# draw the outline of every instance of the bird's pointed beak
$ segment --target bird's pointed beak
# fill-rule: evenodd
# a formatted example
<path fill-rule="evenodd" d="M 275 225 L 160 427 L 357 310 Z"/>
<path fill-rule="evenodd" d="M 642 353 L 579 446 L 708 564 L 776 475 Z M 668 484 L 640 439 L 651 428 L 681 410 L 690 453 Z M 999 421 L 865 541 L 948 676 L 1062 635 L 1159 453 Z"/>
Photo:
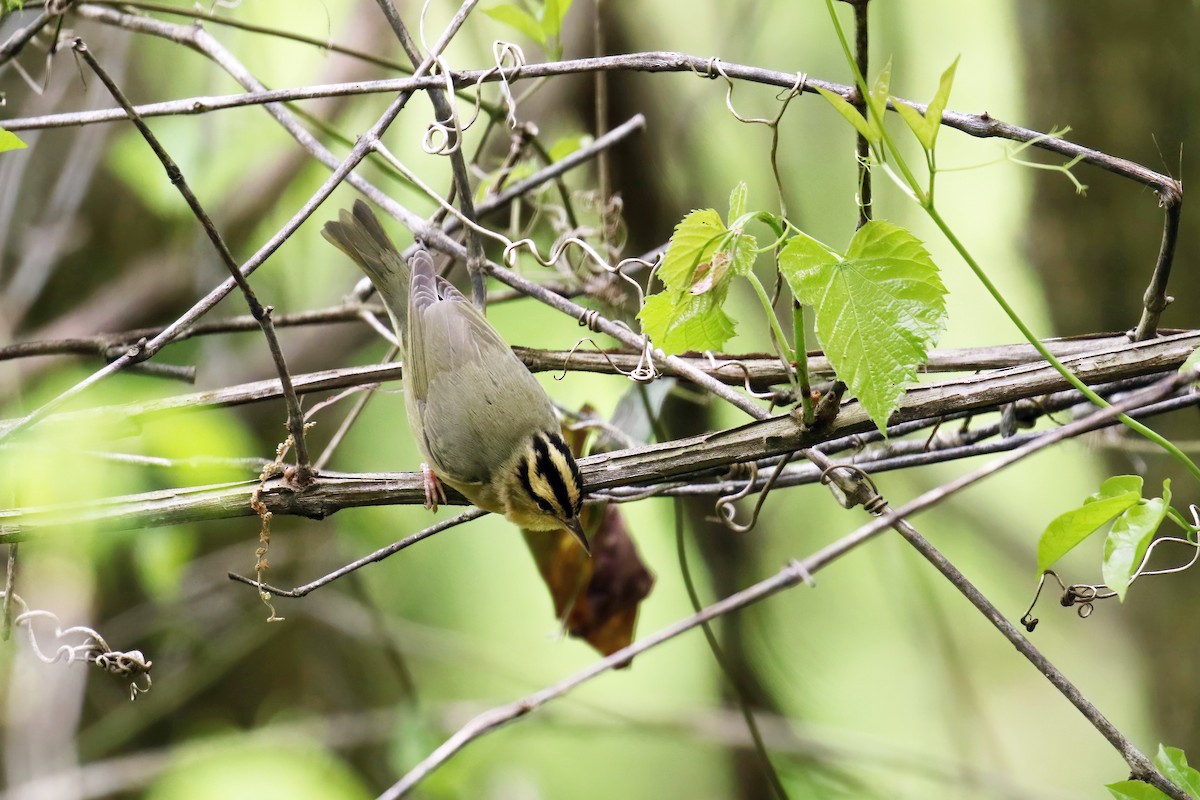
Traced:
<path fill-rule="evenodd" d="M 575 537 L 582 547 L 585 553 L 589 556 L 591 555 L 590 546 L 580 520 L 577 516 L 564 526 Z"/>

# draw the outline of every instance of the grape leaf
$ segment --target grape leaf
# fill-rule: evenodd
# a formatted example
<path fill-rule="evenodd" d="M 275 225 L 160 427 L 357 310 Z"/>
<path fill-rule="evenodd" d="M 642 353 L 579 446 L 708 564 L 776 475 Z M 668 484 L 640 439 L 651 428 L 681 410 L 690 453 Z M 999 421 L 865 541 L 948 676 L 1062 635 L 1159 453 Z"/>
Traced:
<path fill-rule="evenodd" d="M 694 273 L 701 262 L 711 258 L 727 228 L 716 211 L 710 208 L 691 211 L 676 227 L 661 264 L 656 274 L 670 292 L 684 292 L 692 282 Z"/>
<path fill-rule="evenodd" d="M 671 354 L 692 350 L 720 350 L 735 333 L 735 323 L 722 309 L 731 281 L 750 272 L 757 256 L 757 242 L 755 237 L 740 230 L 730 231 L 715 209 L 694 209 L 677 225 L 657 273 L 664 286 L 662 291 L 647 298 L 638 316 L 644 331 L 658 347 Z M 736 185 L 730 196 L 730 216 L 746 217 L 747 193 L 745 182 Z"/>
<path fill-rule="evenodd" d="M 798 300 L 815 309 L 817 335 L 839 378 L 844 381 L 882 431 L 908 383 L 912 382 L 945 324 L 945 288 L 926 249 L 910 232 L 890 223 L 871 220 L 856 233 L 844 257 L 810 237 L 801 234 L 790 239 L 780 256 L 780 269 Z"/>
<path fill-rule="evenodd" d="M 648 297 L 638 317 L 646 334 L 650 336 L 656 346 L 671 354 L 689 351 L 720 350 L 735 333 L 735 322 L 720 308 L 726 292 L 723 286 L 695 296 L 689 292 L 679 296 L 664 292 Z"/>

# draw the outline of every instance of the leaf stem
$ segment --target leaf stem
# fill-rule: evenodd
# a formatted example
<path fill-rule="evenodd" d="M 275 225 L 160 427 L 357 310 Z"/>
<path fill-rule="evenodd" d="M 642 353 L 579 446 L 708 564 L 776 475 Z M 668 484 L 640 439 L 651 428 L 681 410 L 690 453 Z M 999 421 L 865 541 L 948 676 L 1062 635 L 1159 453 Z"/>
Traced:
<path fill-rule="evenodd" d="M 1037 350 L 1041 357 L 1057 370 L 1069 383 L 1095 405 L 1105 409 L 1109 404 L 1085 384 L 1050 351 L 1023 321 L 932 204 L 923 203 L 923 208 L 942 233 L 960 255 L 977 278 L 1029 343 Z M 1200 483 L 1200 468 L 1174 444 L 1150 428 L 1122 413 L 1118 418 L 1125 425 L 1160 447 L 1177 461 Z"/>
<path fill-rule="evenodd" d="M 808 367 L 806 338 L 804 316 L 804 306 L 797 301 L 793 305 L 793 321 L 795 361 L 799 386 L 799 401 L 802 407 L 803 421 L 806 425 L 811 425 L 814 420 L 814 408 L 811 393 L 811 384 Z"/>
<path fill-rule="evenodd" d="M 746 277 L 756 292 L 770 325 L 772 341 L 776 352 L 783 364 L 793 389 L 797 388 L 796 376 L 794 372 L 794 364 L 797 360 L 797 356 L 788 345 L 776 314 L 764 286 L 754 273 L 751 271 L 746 273 Z"/>

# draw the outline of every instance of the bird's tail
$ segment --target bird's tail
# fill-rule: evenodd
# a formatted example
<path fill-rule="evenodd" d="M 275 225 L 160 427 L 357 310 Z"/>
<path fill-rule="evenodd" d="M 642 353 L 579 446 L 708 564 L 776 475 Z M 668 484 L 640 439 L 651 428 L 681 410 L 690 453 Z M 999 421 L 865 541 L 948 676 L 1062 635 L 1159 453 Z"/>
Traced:
<path fill-rule="evenodd" d="M 339 219 L 327 222 L 322 229 L 322 236 L 352 258 L 368 277 L 379 293 L 389 313 L 398 339 L 402 341 L 406 331 L 410 270 L 372 211 L 363 200 L 356 200 L 352 212 L 344 209 L 339 213 Z"/>

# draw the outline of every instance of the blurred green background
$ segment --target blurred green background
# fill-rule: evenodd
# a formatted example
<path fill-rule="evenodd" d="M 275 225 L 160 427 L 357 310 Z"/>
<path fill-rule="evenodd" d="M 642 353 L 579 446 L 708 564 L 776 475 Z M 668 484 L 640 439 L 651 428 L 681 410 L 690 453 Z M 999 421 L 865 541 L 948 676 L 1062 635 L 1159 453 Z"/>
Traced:
<path fill-rule="evenodd" d="M 83 667 L 36 663 L 20 635 L 0 648 L 0 755 L 7 798 L 373 798 L 475 713 L 552 684 L 597 659 L 584 644 L 564 638 L 517 529 L 491 518 L 449 531 L 302 600 L 275 602 L 285 621 L 271 624 L 254 591 L 226 580 L 226 571 L 252 572 L 258 524 L 248 519 L 112 533 L 75 526 L 22 546 L 17 590 L 31 606 L 98 629 L 116 649 L 142 649 L 154 662 L 154 690 L 129 703 L 123 683 Z M 1056 691 L 902 541 L 885 537 L 835 563 L 817 579 L 716 625 L 739 682 L 754 701 L 781 777 L 793 798 L 1098 798 L 1128 771 L 1116 753 Z M 877 2 L 872 4 L 872 73 L 891 58 L 894 95 L 926 101 L 944 67 L 962 54 L 949 106 L 1043 130 L 1070 125 L 1072 139 L 1189 180 L 1182 152 L 1196 125 L 1200 8 L 1194 3 L 1057 2 Z M 224 270 L 140 137 L 124 124 L 21 133 L 30 149 L 0 156 L 0 343 L 90 334 L 169 322 L 224 276 Z M 694 631 L 468 748 L 417 790 L 427 798 L 753 798 L 770 796 L 726 683 L 701 635 Z M 938 163 L 948 170 L 939 183 L 939 204 L 959 235 L 1041 336 L 1123 330 L 1136 323 L 1162 220 L 1150 191 L 1084 166 L 1074 171 L 1090 190 L 1081 198 L 1063 176 L 1004 163 L 1005 143 L 944 132 Z M 610 122 L 645 113 L 647 130 L 612 155 L 632 256 L 660 245 L 687 210 L 723 206 L 734 183 L 748 182 L 752 207 L 777 210 L 765 127 L 739 124 L 724 107 L 725 84 L 686 74 L 610 74 Z M 1033 642 L 1147 753 L 1163 741 L 1200 754 L 1197 624 L 1187 612 L 1197 579 L 1190 573 L 1138 584 L 1124 607 L 1106 603 L 1086 622 L 1046 601 Z M 45 427 L 0 452 L 0 506 L 32 506 L 249 477 L 254 471 L 122 465 L 88 451 L 268 459 L 284 435 L 282 402 L 172 417 L 137 430 Z M 1159 455 L 1128 453 L 1099 440 L 1066 445 L 1006 472 L 917 520 L 918 526 L 1014 621 L 1035 590 L 1035 539 L 1049 519 L 1083 499 L 1107 473 L 1145 471 L 1152 488 L 1168 473 Z M 156 119 L 152 125 L 242 260 L 278 229 L 327 176 L 256 106 L 200 116 Z M 823 2 L 604 2 L 603 21 L 608 51 L 669 50 L 849 82 Z M 755 531 L 738 536 L 705 523 L 702 504 L 687 508 L 689 553 L 705 603 L 752 583 L 860 525 L 863 513 L 840 511 L 822 489 L 773 492 Z M 804 95 L 783 119 L 779 160 L 790 218 L 813 236 L 840 247 L 855 229 L 851 131 L 821 99 Z M 343 511 L 325 521 L 275 518 L 268 579 L 281 586 L 303 583 L 432 522 L 422 508 L 385 507 Z M 181 46 L 67 18 L 137 103 L 239 90 L 211 62 Z M 319 225 L 355 197 L 344 187 L 252 279 L 259 296 L 280 314 L 335 305 L 355 286 L 357 271 L 318 236 Z M 924 238 L 950 290 L 947 347 L 1015 342 L 1018 336 L 936 232 L 886 179 L 876 178 L 875 212 Z M 219 14 L 403 59 L 374 2 L 247 0 Z M 270 88 L 378 77 L 395 73 L 294 42 L 210 24 L 206 28 Z M 93 76 L 83 81 L 66 51 L 47 63 L 40 39 L 0 74 L 4 118 L 112 105 Z M 658 583 L 640 613 L 639 633 L 652 632 L 691 613 L 675 552 L 673 503 L 650 500 L 624 506 L 627 524 Z M 413 470 L 417 464 L 397 386 L 373 399 L 328 467 L 348 472 Z M 200 389 L 274 377 L 259 333 L 193 339 L 165 349 L 160 360 L 197 366 Z M 387 347 L 361 322 L 281 332 L 293 372 L 375 363 Z M 0 362 L 0 402 L 11 419 L 87 375 L 97 360 L 57 358 Z M 591 81 L 579 76 L 547 82 L 518 109 L 548 140 L 593 130 Z M 490 317 L 513 344 L 569 348 L 579 328 L 539 305 L 496 305 Z M 394 153 L 437 186 L 447 185 L 445 160 L 419 153 L 430 105 L 416 97 L 384 139 Z M 536 62 L 538 46 L 476 13 L 448 51 L 454 68 L 488 67 L 494 38 L 517 39 Z M 1186 210 L 1166 326 L 1195 326 L 1194 211 Z M 611 377 L 574 374 L 545 384 L 558 402 L 610 412 L 629 384 Z M 163 380 L 121 375 L 86 393 L 73 408 L 132 402 L 191 390 Z M 352 140 L 391 99 L 366 95 L 304 105 Z M 894 505 L 977 464 L 961 463 L 877 478 Z M 674 434 L 744 421 L 732 408 L 670 402 Z M 566 18 L 564 57 L 592 56 L 593 5 L 580 0 Z M 764 351 L 768 343 L 748 294 L 733 298 L 744 321 L 729 352 Z M 776 90 L 738 84 L 732 102 L 743 116 L 774 116 Z M 363 172 L 423 216 L 434 206 L 370 165 Z M 1099 580 L 1099 542 L 1064 563 L 1071 580 Z M 431 41 L 457 6 L 433 2 L 425 22 Z M 1194 411 L 1161 426 L 1179 438 L 1195 437 Z M 317 452 L 337 428 L 338 408 L 312 432 Z M 592 166 L 570 176 L 573 189 L 595 185 Z M 212 316 L 245 314 L 235 293 Z M 0 27 L 0 39 L 30 16 L 16 16 Z M 419 4 L 400 4 L 402 17 L 415 22 Z"/>

